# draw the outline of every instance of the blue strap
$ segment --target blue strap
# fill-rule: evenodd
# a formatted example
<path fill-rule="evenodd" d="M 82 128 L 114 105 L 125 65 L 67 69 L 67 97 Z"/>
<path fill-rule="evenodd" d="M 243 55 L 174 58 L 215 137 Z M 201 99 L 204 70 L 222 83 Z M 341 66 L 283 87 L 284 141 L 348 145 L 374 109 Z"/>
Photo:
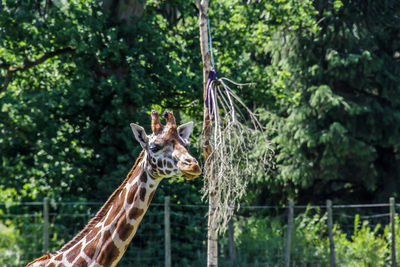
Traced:
<path fill-rule="evenodd" d="M 208 27 L 208 35 L 209 47 L 211 58 L 211 64 L 214 69 L 214 59 L 212 47 L 211 29 L 210 26 L 210 21 L 207 17 Z"/>

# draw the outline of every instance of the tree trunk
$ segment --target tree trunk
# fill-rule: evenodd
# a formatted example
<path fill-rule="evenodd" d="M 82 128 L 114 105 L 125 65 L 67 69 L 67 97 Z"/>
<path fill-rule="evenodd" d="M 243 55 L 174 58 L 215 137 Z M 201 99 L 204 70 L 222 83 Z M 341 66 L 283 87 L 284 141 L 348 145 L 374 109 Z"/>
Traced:
<path fill-rule="evenodd" d="M 211 143 L 212 124 L 209 115 L 208 109 L 205 103 L 208 77 L 209 73 L 212 68 L 208 44 L 208 35 L 207 10 L 209 2 L 208 0 L 201 0 L 203 1 L 198 1 L 200 22 L 200 43 L 203 66 L 203 96 L 204 104 L 203 127 L 202 131 L 203 151 L 205 165 L 209 164 L 208 159 L 212 151 Z M 216 200 L 213 193 L 209 193 L 209 200 L 208 226 L 207 267 L 218 267 L 218 235 L 216 230 L 212 223 L 216 208 Z M 210 170 L 210 169 L 205 166 L 205 170 Z M 215 177 L 211 175 L 211 179 L 215 179 Z M 212 184 L 210 181 L 208 184 Z"/>
<path fill-rule="evenodd" d="M 102 0 L 104 10 L 108 10 L 112 15 L 113 16 L 117 18 L 117 20 L 124 20 L 129 24 L 133 23 L 132 17 L 138 18 L 142 17 L 144 10 L 145 2 L 147 1 L 143 0 Z"/>

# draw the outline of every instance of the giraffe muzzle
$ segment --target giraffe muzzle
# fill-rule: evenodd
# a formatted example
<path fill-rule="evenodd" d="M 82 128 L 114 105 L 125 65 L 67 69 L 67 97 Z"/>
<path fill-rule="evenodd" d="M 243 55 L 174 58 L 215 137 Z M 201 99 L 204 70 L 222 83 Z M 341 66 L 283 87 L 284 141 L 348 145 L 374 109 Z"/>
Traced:
<path fill-rule="evenodd" d="M 186 166 L 185 166 L 181 168 L 180 169 L 183 174 L 183 175 L 187 180 L 191 180 L 195 178 L 201 174 L 202 172 L 200 167 L 197 163 Z"/>

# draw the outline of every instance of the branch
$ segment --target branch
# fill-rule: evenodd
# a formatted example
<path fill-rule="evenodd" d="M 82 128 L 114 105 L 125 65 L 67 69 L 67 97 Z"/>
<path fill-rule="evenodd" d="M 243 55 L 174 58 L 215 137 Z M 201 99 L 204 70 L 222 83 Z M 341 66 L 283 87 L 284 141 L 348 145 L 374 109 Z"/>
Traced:
<path fill-rule="evenodd" d="M 6 76 L 5 79 L 4 83 L 1 89 L 0 88 L 0 93 L 6 89 L 12 78 L 13 74 L 13 72 L 9 71 L 8 71 Z"/>
<path fill-rule="evenodd" d="M 48 59 L 62 54 L 74 52 L 76 49 L 77 48 L 68 47 L 67 48 L 59 49 L 44 55 L 38 59 L 34 61 L 24 60 L 23 65 L 17 67 L 13 67 L 8 70 L 14 72 L 17 71 L 23 71 L 28 69 L 32 67 L 42 63 Z"/>
<path fill-rule="evenodd" d="M 45 54 L 36 60 L 32 61 L 26 60 L 24 60 L 22 65 L 14 67 L 10 66 L 6 63 L 0 64 L 0 68 L 8 68 L 7 74 L 5 78 L 5 81 L 3 85 L 0 89 L 0 93 L 5 90 L 6 90 L 12 78 L 14 72 L 20 71 L 24 71 L 30 68 L 40 64 L 49 59 L 62 54 L 74 52 L 77 49 L 72 47 L 66 47 L 68 48 L 64 48 L 53 51 L 46 54 Z"/>

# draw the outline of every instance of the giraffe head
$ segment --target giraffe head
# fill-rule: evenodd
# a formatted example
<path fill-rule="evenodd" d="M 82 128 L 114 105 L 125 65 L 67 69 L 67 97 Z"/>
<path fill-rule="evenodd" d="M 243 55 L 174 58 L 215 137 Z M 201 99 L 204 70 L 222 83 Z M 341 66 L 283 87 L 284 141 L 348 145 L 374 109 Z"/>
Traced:
<path fill-rule="evenodd" d="M 153 178 L 160 179 L 170 177 L 178 177 L 183 176 L 187 179 L 192 179 L 201 174 L 201 170 L 197 160 L 188 153 L 187 147 L 189 144 L 189 137 L 193 126 L 193 122 L 189 122 L 177 127 L 173 113 L 167 111 L 162 114 L 166 122 L 164 126 L 160 121 L 160 116 L 158 112 L 153 110 L 151 114 L 152 118 L 151 129 L 152 127 L 152 134 L 147 135 L 143 127 L 133 123 L 130 124 L 131 128 L 137 140 L 146 152 L 147 156 L 148 164 L 147 163 L 148 172 Z"/>

